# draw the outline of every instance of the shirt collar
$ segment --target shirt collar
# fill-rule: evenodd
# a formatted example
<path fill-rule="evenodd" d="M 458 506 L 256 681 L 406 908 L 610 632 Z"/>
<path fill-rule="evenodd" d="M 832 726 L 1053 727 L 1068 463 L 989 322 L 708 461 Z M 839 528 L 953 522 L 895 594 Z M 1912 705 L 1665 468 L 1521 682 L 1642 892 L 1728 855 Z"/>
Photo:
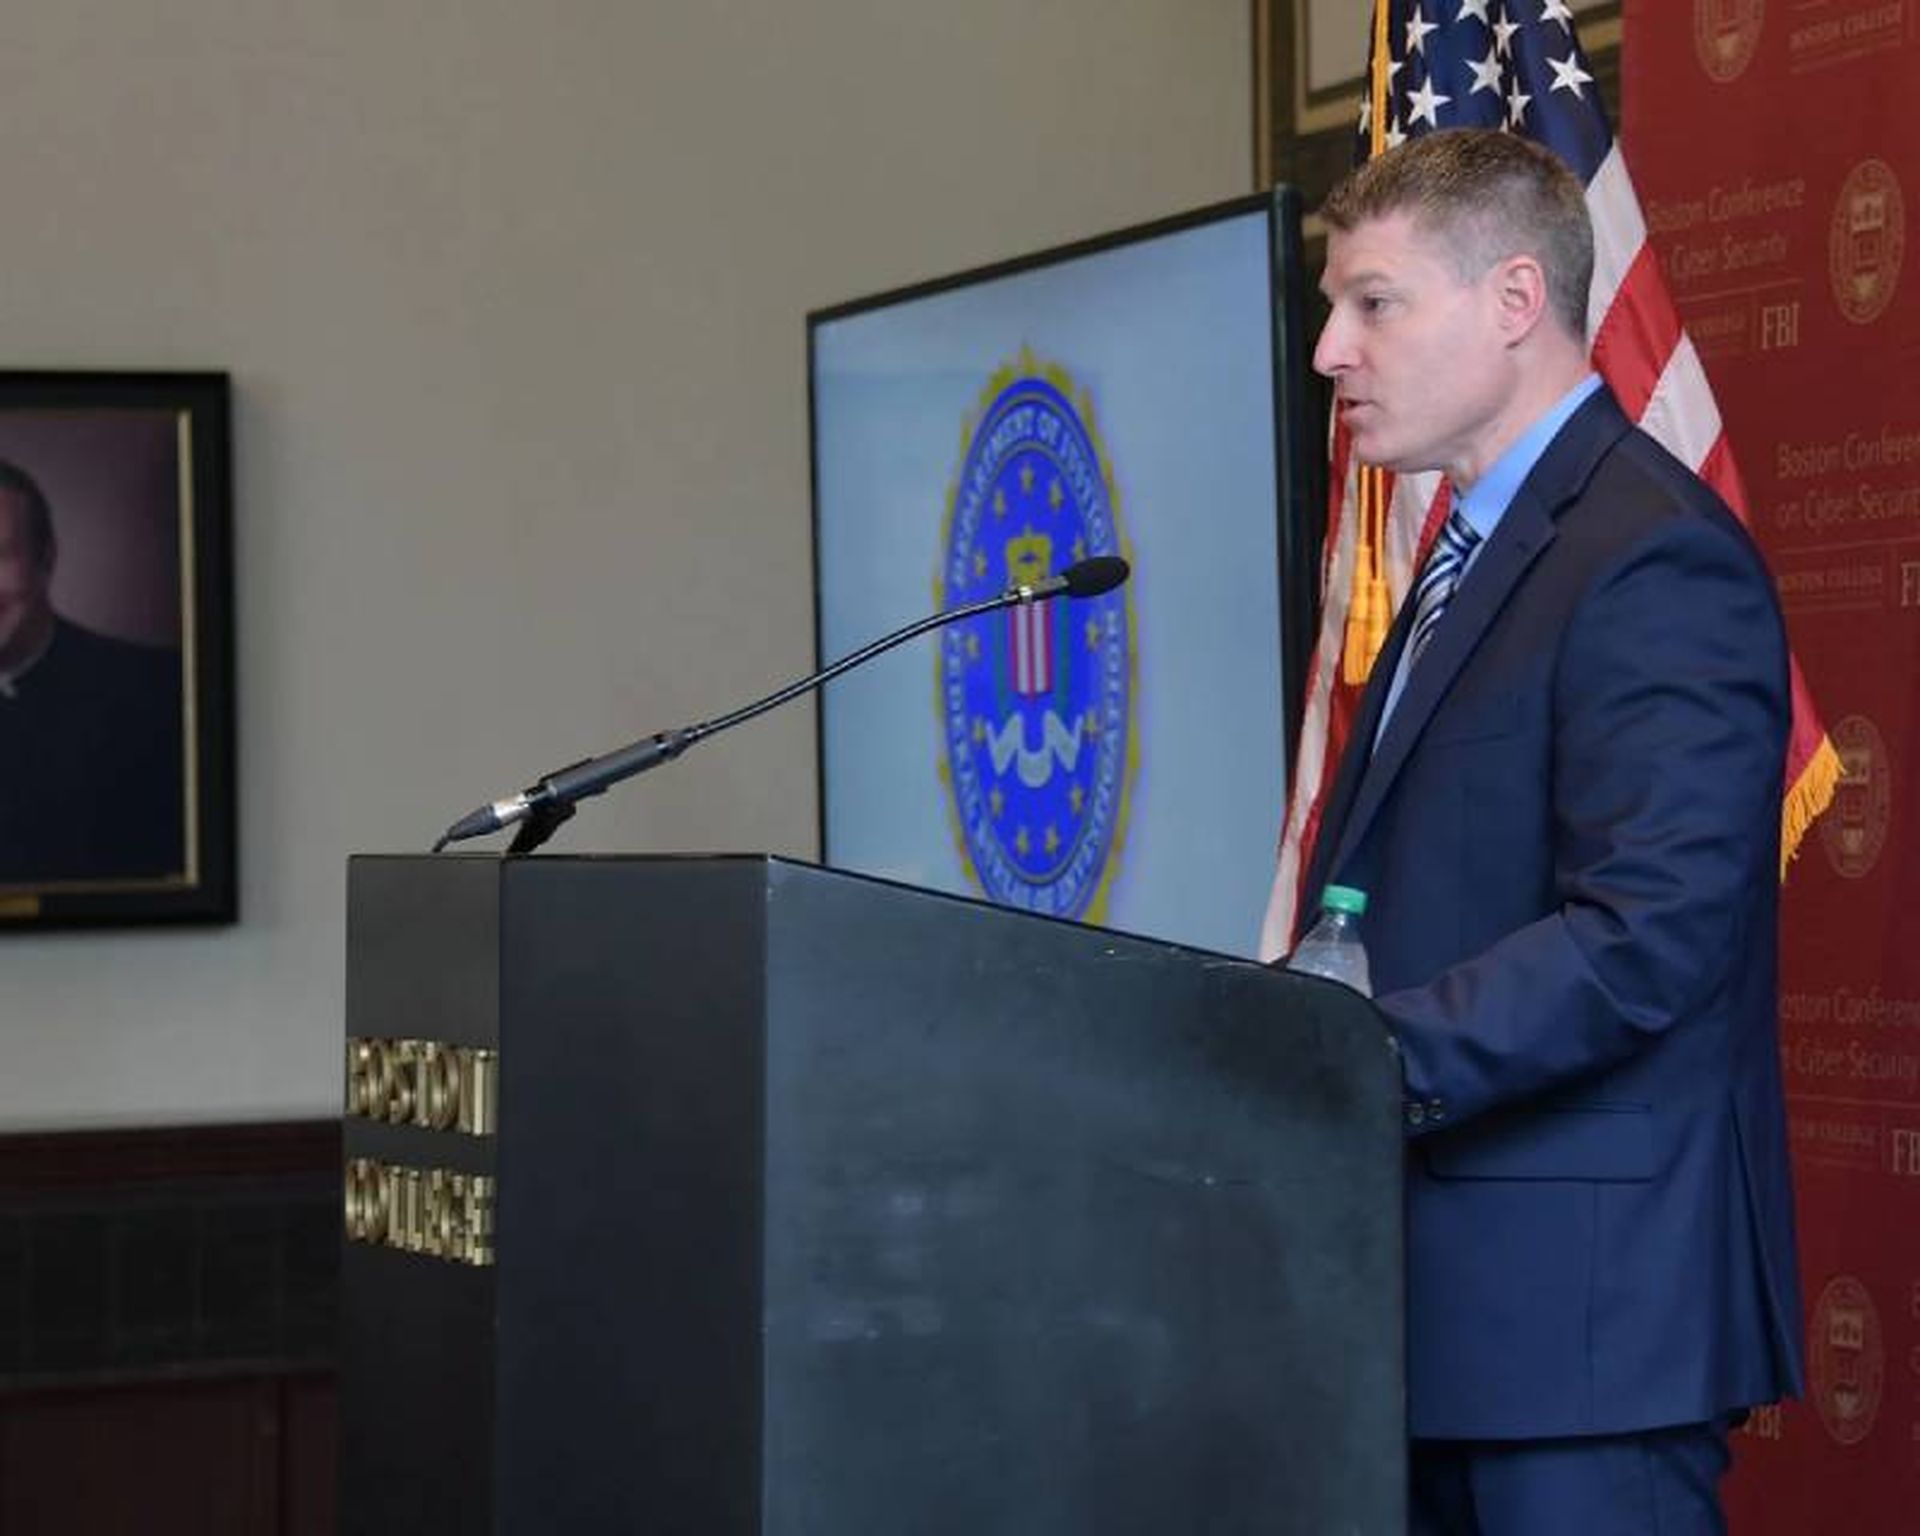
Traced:
<path fill-rule="evenodd" d="M 1492 534 L 1520 487 L 1555 436 L 1584 401 L 1602 385 L 1599 375 L 1590 372 L 1537 420 L 1502 454 L 1482 477 L 1467 491 L 1456 493 L 1456 507 L 1483 541 Z"/>

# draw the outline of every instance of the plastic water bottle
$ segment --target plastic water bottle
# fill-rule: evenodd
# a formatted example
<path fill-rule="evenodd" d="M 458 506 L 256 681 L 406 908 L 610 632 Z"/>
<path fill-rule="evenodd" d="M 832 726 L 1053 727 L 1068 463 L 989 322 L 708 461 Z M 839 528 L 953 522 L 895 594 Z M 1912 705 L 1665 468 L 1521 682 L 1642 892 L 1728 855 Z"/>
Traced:
<path fill-rule="evenodd" d="M 1336 980 L 1365 996 L 1371 996 L 1370 972 L 1367 954 L 1360 934 L 1359 919 L 1368 906 L 1366 892 L 1350 887 L 1329 884 L 1323 894 L 1320 916 L 1287 960 L 1289 970 Z"/>

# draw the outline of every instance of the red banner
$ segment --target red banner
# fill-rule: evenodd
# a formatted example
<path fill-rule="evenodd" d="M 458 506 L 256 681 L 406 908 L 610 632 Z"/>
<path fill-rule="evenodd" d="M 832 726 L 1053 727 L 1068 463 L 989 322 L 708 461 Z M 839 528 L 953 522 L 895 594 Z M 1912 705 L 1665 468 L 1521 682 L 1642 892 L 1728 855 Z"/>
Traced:
<path fill-rule="evenodd" d="M 1728 1511 L 1741 1536 L 1910 1536 L 1920 1529 L 1920 783 L 1920 249 L 1909 249 L 1910 216 L 1920 208 L 1920 0 L 1626 0 L 1623 145 L 1673 297 L 1710 377 L 1813 698 L 1844 766 L 1834 804 L 1805 842 L 1784 888 L 1781 1028 L 1794 1142 L 1810 1372 L 1806 1400 L 1760 1414 L 1737 1439 Z"/>

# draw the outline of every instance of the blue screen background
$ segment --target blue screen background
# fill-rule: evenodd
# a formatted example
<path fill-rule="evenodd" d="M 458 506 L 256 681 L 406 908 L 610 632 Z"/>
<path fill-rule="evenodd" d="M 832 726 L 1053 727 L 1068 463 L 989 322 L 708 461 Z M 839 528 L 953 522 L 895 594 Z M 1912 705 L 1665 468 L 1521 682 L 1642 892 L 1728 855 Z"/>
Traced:
<path fill-rule="evenodd" d="M 1285 802 L 1270 235 L 1265 210 L 1256 209 L 1087 254 L 817 322 L 813 336 L 814 447 L 821 660 L 829 662 L 938 605 L 943 525 L 972 419 L 994 375 L 1023 352 L 1064 369 L 1084 396 L 1113 473 L 1118 519 L 1131 553 L 1137 767 L 1104 917 L 1110 927 L 1238 955 L 1254 953 Z M 821 704 L 825 860 L 829 865 L 976 896 L 939 771 L 944 753 L 936 636 L 924 637 L 829 685 Z"/>

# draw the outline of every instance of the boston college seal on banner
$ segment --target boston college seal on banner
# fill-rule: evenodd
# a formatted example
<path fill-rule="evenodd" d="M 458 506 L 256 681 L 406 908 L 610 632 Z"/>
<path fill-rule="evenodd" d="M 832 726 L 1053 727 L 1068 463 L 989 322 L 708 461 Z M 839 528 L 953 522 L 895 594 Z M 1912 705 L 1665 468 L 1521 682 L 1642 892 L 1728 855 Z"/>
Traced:
<path fill-rule="evenodd" d="M 1828 734 L 1841 762 L 1841 776 L 1829 811 L 1818 823 L 1824 848 L 1836 873 L 1848 879 L 1860 879 L 1875 866 L 1886 841 L 1890 821 L 1892 772 L 1885 741 L 1873 721 L 1862 715 L 1851 715 L 1837 723 Z"/>
<path fill-rule="evenodd" d="M 1824 1289 L 1814 1309 L 1808 1330 L 1810 1390 L 1813 1405 L 1832 1438 L 1841 1445 L 1859 1444 L 1873 1428 L 1881 1401 L 1885 1361 L 1880 1319 L 1870 1294 L 1858 1280 L 1843 1274 L 1834 1278 Z"/>
<path fill-rule="evenodd" d="M 981 892 L 999 904 L 1060 916 L 1099 921 L 1118 864 L 1135 761 L 1134 619 L 1128 587 L 1092 599 L 1023 605 L 947 626 L 939 644 L 937 685 L 944 745 L 941 774 L 963 861 Z M 1113 478 L 1088 400 L 1062 368 L 1040 362 L 1024 347 L 1017 359 L 994 373 L 963 433 L 963 454 L 949 496 L 936 598 L 943 607 L 962 604 L 1043 579 L 1086 557 L 1126 554 Z"/>
<path fill-rule="evenodd" d="M 1694 28 L 1696 52 L 1703 69 L 1715 82 L 1726 83 L 1743 73 L 1753 58 L 1761 33 L 1764 14 L 1764 0 L 1694 0 Z"/>
<path fill-rule="evenodd" d="M 1892 169 L 1880 159 L 1867 159 L 1856 165 L 1846 178 L 1836 201 L 1829 232 L 1829 265 L 1834 297 L 1843 315 L 1854 324 L 1866 324 L 1878 318 L 1891 302 L 1897 286 L 1904 250 L 1904 204 L 1900 185 Z"/>

